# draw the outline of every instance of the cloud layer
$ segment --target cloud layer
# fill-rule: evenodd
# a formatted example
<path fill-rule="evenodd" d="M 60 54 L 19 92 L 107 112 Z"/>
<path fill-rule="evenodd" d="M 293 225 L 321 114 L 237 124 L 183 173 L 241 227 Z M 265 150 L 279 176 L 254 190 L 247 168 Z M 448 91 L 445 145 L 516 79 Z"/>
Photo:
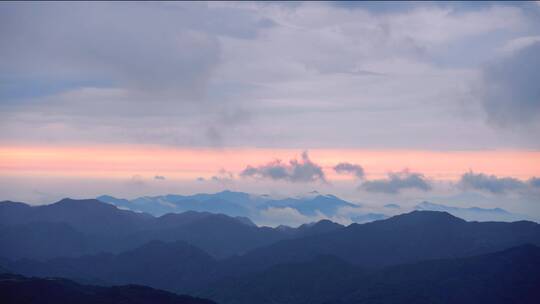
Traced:
<path fill-rule="evenodd" d="M 489 148 L 539 148 L 534 133 L 519 130 L 495 131 L 485 121 L 485 113 L 499 125 L 532 124 L 537 117 L 537 46 L 531 44 L 540 33 L 540 22 L 535 17 L 539 7 L 533 3 L 503 4 L 482 3 L 472 6 L 459 3 L 408 4 L 382 9 L 383 4 L 346 6 L 327 3 L 103 3 L 25 3 L 3 2 L 0 6 L 0 76 L 2 83 L 0 94 L 0 142 L 30 144 L 59 143 L 63 144 L 114 143 L 185 146 L 325 147 L 454 149 Z M 500 49 L 513 54 L 501 56 Z"/>

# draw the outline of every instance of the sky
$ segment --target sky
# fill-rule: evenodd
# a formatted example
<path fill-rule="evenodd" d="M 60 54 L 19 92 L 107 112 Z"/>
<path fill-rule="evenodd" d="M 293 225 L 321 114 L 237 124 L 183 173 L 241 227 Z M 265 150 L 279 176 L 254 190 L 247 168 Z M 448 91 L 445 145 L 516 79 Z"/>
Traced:
<path fill-rule="evenodd" d="M 212 192 L 225 189 L 280 195 L 299 195 L 314 190 L 377 206 L 391 202 L 413 204 L 426 200 L 464 207 L 497 207 L 540 217 L 540 39 L 540 2 L 385 2 L 381 3 L 317 2 L 229 2 L 75 3 L 1 2 L 0 15 L 0 198 L 41 204 L 67 197 L 96 197 L 104 193 L 129 198 L 154 194 Z"/>

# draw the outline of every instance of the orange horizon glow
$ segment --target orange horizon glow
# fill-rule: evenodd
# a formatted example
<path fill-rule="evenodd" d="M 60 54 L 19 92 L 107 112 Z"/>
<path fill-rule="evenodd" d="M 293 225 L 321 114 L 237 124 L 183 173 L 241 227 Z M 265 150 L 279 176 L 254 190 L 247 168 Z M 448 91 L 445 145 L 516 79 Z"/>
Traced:
<path fill-rule="evenodd" d="M 150 146 L 77 146 L 54 147 L 48 146 L 0 146 L 0 176 L 56 176 L 106 178 L 123 178 L 139 175 L 151 176 L 162 175 L 174 179 L 192 179 L 211 176 L 223 169 L 237 174 L 249 165 L 255 166 L 265 164 L 278 158 L 287 163 L 292 158 L 300 159 L 301 149 L 233 148 L 214 149 L 210 148 L 181 148 Z M 540 151 L 506 150 L 453 151 L 404 150 L 336 149 L 309 149 L 310 160 L 322 166 L 329 180 L 353 179 L 349 176 L 337 175 L 331 168 L 341 161 L 359 164 L 365 169 L 368 178 L 382 178 L 389 172 L 401 171 L 406 168 L 437 180 L 456 180 L 465 172 L 470 170 L 500 176 L 509 176 L 525 180 L 533 176 L 540 176 Z"/>

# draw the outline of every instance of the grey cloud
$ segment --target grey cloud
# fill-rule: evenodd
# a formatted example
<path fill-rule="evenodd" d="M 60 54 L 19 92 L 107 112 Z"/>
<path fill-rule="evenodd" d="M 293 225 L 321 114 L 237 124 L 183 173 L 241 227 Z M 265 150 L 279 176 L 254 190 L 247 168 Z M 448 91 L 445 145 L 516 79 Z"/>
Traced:
<path fill-rule="evenodd" d="M 154 179 L 157 180 L 165 180 L 166 178 L 166 177 L 161 175 L 158 175 L 154 176 Z"/>
<path fill-rule="evenodd" d="M 198 182 L 216 182 L 224 184 L 226 184 L 230 183 L 234 181 L 234 174 L 224 169 L 221 169 L 217 174 L 212 176 L 208 178 L 202 177 L 197 177 L 196 180 Z"/>
<path fill-rule="evenodd" d="M 416 189 L 424 191 L 430 191 L 432 188 L 430 184 L 423 174 L 410 172 L 407 170 L 403 170 L 405 171 L 388 173 L 388 179 L 382 179 L 365 181 L 360 187 L 366 191 L 373 192 L 395 194 L 399 193 L 402 189 Z"/>
<path fill-rule="evenodd" d="M 80 105 L 72 100 L 64 104 L 54 105 L 56 113 L 87 112 L 87 107 L 99 109 L 106 115 L 112 113 L 120 116 L 135 109 L 142 109 L 141 114 L 148 115 L 157 110 L 161 114 L 185 112 L 185 103 L 197 104 L 204 111 L 214 110 L 215 101 L 208 97 L 210 81 L 221 58 L 222 48 L 219 38 L 225 36 L 246 39 L 255 38 L 259 29 L 271 26 L 264 18 L 245 9 L 220 7 L 199 3 L 168 4 L 164 3 L 26 3 L 2 3 L 0 11 L 0 35 L 3 41 L 0 51 L 0 61 L 2 85 L 13 93 L 8 97 L 16 99 L 20 92 L 36 90 L 37 95 L 56 93 L 79 89 L 83 87 L 120 88 L 125 91 L 129 106 L 105 96 L 99 99 L 109 99 L 105 107 L 99 104 L 93 107 L 94 101 Z M 215 97 L 220 107 L 224 101 Z"/>
<path fill-rule="evenodd" d="M 205 132 L 205 136 L 209 143 L 214 146 L 221 146 L 223 142 L 223 136 L 221 132 L 215 127 L 214 126 L 211 126 L 207 127 Z"/>
<path fill-rule="evenodd" d="M 536 177 L 533 177 L 528 180 L 529 185 L 531 185 L 531 186 L 536 188 L 540 188 L 540 178 Z"/>
<path fill-rule="evenodd" d="M 56 3 L 49 5 L 35 3 L 22 5 L 4 5 L 1 32 L 4 42 L 0 50 L 4 72 L 20 77 L 27 73 L 35 79 L 53 79 L 56 83 L 83 82 L 106 87 L 115 86 L 128 87 L 135 93 L 151 92 L 153 103 L 165 96 L 176 100 L 197 98 L 202 94 L 210 73 L 218 62 L 219 52 L 219 44 L 215 36 L 210 33 L 203 32 L 192 26 L 189 21 L 189 11 L 198 9 L 190 5 L 165 10 L 158 5 L 150 5 L 99 3 Z"/>
<path fill-rule="evenodd" d="M 539 83 L 540 75 L 540 42 L 536 42 L 515 52 L 504 57 L 498 61 L 487 66 L 483 70 L 483 107 L 487 114 L 490 122 L 500 126 L 525 125 L 533 122 L 540 117 L 540 87 Z"/>
<path fill-rule="evenodd" d="M 521 189 L 526 187 L 526 183 L 523 182 L 515 178 L 509 177 L 498 177 L 494 175 L 489 175 L 482 173 L 475 173 L 471 171 L 462 175 L 462 176 L 458 184 L 459 187 L 466 190 L 478 190 L 485 191 L 496 194 L 501 194 L 509 191 Z M 530 183 L 533 184 L 534 180 Z"/>
<path fill-rule="evenodd" d="M 224 169 L 221 169 L 218 173 L 210 178 L 211 181 L 222 183 L 229 183 L 233 181 L 234 179 L 234 174 Z"/>
<path fill-rule="evenodd" d="M 1 141 L 22 142 L 142 143 L 189 146 L 331 147 L 440 148 L 444 149 L 535 145 L 530 140 L 514 143 L 475 124 L 457 121 L 447 109 L 469 92 L 466 84 L 476 78 L 476 71 L 463 73 L 463 64 L 470 62 L 470 52 L 480 53 L 482 58 L 489 57 L 492 43 L 477 39 L 502 28 L 512 29 L 522 19 L 520 14 L 504 8 L 475 10 L 465 14 L 453 14 L 444 9 L 406 11 L 387 17 L 360 11 L 337 9 L 326 4 L 300 3 L 289 9 L 279 4 L 201 3 L 35 3 L 1 2 L 0 7 L 0 69 L 1 89 L 0 95 Z M 441 64 L 447 52 L 460 59 L 458 66 Z M 439 24 L 444 35 L 435 34 L 426 24 Z M 466 131 L 468 137 L 456 136 Z M 382 121 L 393 121 L 382 127 Z M 463 39 L 472 36 L 474 41 Z"/>
<path fill-rule="evenodd" d="M 156 142 L 168 144 L 184 144 L 191 139 L 178 133 L 183 132 L 193 133 L 193 140 L 199 145 L 221 145 L 223 136 L 234 122 L 244 124 L 245 120 L 238 119 L 240 113 L 249 112 L 238 98 L 226 98 L 228 88 L 216 87 L 220 82 L 213 81 L 220 63 L 224 59 L 222 38 L 244 41 L 256 38 L 260 30 L 271 28 L 275 23 L 249 9 L 197 3 L 1 3 L 0 7 L 0 77 L 3 83 L 0 98 L 0 115 L 3 119 L 12 117 L 16 124 L 21 120 L 19 116 L 30 116 L 33 123 L 44 125 L 38 118 L 44 117 L 66 126 L 66 131 L 58 132 L 58 137 L 65 141 L 65 132 L 73 132 L 98 125 L 109 130 L 104 135 L 95 131 L 75 135 L 79 138 L 90 139 L 112 137 L 117 141 L 120 137 L 132 142 Z M 208 125 L 216 127 L 220 132 L 205 131 Z M 19 138 L 15 131 L 2 137 Z M 140 128 L 143 119 L 153 127 Z M 123 136 L 111 135 L 117 129 Z"/>
<path fill-rule="evenodd" d="M 286 163 L 280 160 L 276 160 L 264 165 L 253 167 L 255 166 L 248 166 L 239 174 L 243 177 L 252 177 L 264 179 L 279 180 L 284 180 L 292 182 L 313 182 L 315 181 L 326 182 L 326 178 L 321 166 L 313 162 L 309 159 L 308 152 L 304 151 L 301 156 L 302 156 L 301 160 L 293 159 Z"/>
<path fill-rule="evenodd" d="M 342 162 L 334 166 L 334 170 L 339 174 L 351 174 L 355 175 L 358 179 L 363 179 L 365 174 L 362 166 L 345 162 Z"/>
<path fill-rule="evenodd" d="M 137 187 L 141 187 L 146 185 L 146 183 L 144 179 L 141 175 L 135 174 L 137 175 L 133 175 L 128 181 L 127 184 L 128 186 Z"/>
<path fill-rule="evenodd" d="M 248 124 L 251 119 L 252 113 L 245 109 L 239 107 L 234 109 L 222 108 L 217 110 L 217 112 L 205 124 L 205 132 L 204 134 L 209 144 L 215 147 L 221 147 L 226 142 L 231 140 L 230 135 L 239 129 L 238 128 Z"/>

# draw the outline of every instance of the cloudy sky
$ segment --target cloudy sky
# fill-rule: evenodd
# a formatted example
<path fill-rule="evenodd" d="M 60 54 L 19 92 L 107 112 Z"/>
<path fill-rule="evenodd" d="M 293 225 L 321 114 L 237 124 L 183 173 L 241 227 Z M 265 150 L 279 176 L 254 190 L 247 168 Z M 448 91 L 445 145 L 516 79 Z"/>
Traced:
<path fill-rule="evenodd" d="M 0 190 L 3 198 L 44 204 L 65 196 L 88 197 L 106 193 L 129 198 L 139 195 L 206 192 L 228 189 L 293 196 L 313 190 L 336 194 L 357 202 L 380 204 L 391 202 L 412 203 L 427 200 L 459 206 L 499 207 L 540 216 L 540 173 L 540 2 L 424 3 L 220 3 L 11 3 L 0 3 Z"/>

